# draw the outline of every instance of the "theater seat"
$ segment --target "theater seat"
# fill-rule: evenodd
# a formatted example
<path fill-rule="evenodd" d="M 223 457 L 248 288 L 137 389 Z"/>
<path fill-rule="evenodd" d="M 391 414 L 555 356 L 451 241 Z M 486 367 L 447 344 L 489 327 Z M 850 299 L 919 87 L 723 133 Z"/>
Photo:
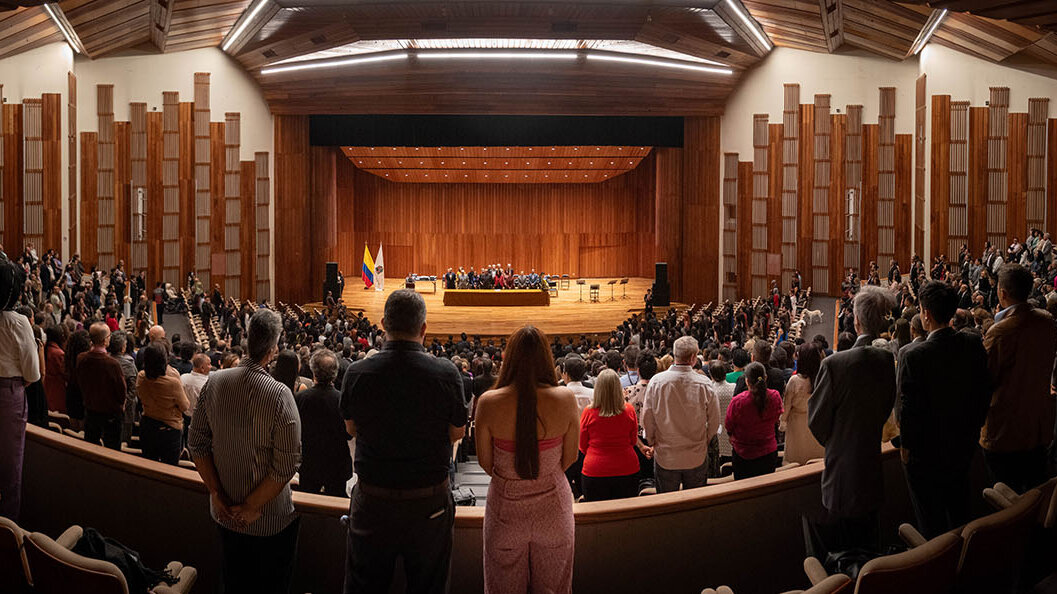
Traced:
<path fill-rule="evenodd" d="M 124 576 L 114 564 L 81 556 L 71 551 L 83 532 L 79 526 L 72 526 L 56 541 L 41 533 L 30 533 L 25 540 L 25 550 L 33 583 L 33 591 L 38 594 L 66 594 L 72 592 L 80 594 L 129 594 L 127 583 Z M 165 568 L 180 579 L 172 586 L 158 585 L 152 590 L 156 594 L 185 594 L 191 590 L 197 578 L 197 571 L 192 567 L 184 567 L 180 562 L 172 562 Z"/>
<path fill-rule="evenodd" d="M 855 594 L 887 594 L 901 592 L 927 592 L 939 594 L 948 593 L 954 588 L 962 542 L 961 537 L 954 533 L 946 533 L 905 552 L 872 559 L 861 568 L 854 589 Z M 804 562 L 804 570 L 813 585 L 819 585 L 830 577 L 818 559 L 809 556 Z"/>
<path fill-rule="evenodd" d="M 1037 519 L 1040 526 L 1045 529 L 1053 529 L 1057 524 L 1057 478 L 1053 478 L 1037 488 L 1041 495 L 1041 503 L 1039 507 Z M 984 499 L 997 510 L 1002 510 L 1010 507 L 1022 496 L 1003 483 L 999 482 L 995 484 L 993 488 L 985 488 L 983 492 Z"/>
<path fill-rule="evenodd" d="M 843 574 L 836 574 L 823 580 L 818 584 L 813 586 L 807 590 L 799 590 L 787 592 L 783 594 L 833 594 L 842 591 L 843 587 L 851 581 L 849 577 Z M 734 594 L 733 590 L 726 586 L 720 586 L 715 589 L 709 588 L 702 590 L 701 594 Z"/>
<path fill-rule="evenodd" d="M 23 594 L 30 591 L 28 583 L 28 567 L 23 550 L 24 533 L 18 525 L 5 517 L 0 516 L 0 592 L 19 594 Z"/>

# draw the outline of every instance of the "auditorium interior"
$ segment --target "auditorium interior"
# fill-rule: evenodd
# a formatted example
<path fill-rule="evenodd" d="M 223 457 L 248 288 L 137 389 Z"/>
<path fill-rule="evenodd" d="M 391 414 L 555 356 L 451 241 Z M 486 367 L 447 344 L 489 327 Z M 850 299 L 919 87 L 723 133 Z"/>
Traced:
<path fill-rule="evenodd" d="M 1011 267 L 1031 274 L 1033 312 L 1057 307 L 1057 104 L 1057 1 L 1041 0 L 0 0 L 0 252 L 22 276 L 6 310 L 26 311 L 40 347 L 38 382 L 0 372 L 0 512 L 0 564 L 0 592 L 135 592 L 129 574 L 84 552 L 91 528 L 137 552 L 137 561 L 179 580 L 152 580 L 151 592 L 221 592 L 227 564 L 211 509 L 211 484 L 194 451 L 195 420 L 185 411 L 179 460 L 169 464 L 143 455 L 148 408 L 133 402 L 113 422 L 127 425 L 114 448 L 86 441 L 87 389 L 78 414 L 68 395 L 89 350 L 100 322 L 127 336 L 129 356 L 154 344 L 157 325 L 177 376 L 207 358 L 212 375 L 254 352 L 245 348 L 259 311 L 275 311 L 284 326 L 279 348 L 296 362 L 291 394 L 312 383 L 316 350 L 330 348 L 344 375 L 384 350 L 388 304 L 411 289 L 428 311 L 422 337 L 427 352 L 454 361 L 467 385 L 468 433 L 451 442 L 449 484 L 454 507 L 447 592 L 504 592 L 488 574 L 489 495 L 496 483 L 473 441 L 477 380 L 511 365 L 502 352 L 527 323 L 545 334 L 562 385 L 588 378 L 598 389 L 608 368 L 638 383 L 639 345 L 662 370 L 679 367 L 677 336 L 701 339 L 691 363 L 712 387 L 714 365 L 725 368 L 727 389 L 763 351 L 767 383 L 787 360 L 782 428 L 769 432 L 778 456 L 766 473 L 740 479 L 740 442 L 721 427 L 706 486 L 665 490 L 639 417 L 639 458 L 647 477 L 632 497 L 584 501 L 574 477 L 572 591 L 613 593 L 944 592 L 1057 592 L 1057 441 L 1043 443 L 1048 480 L 1028 491 L 995 479 L 992 445 L 975 424 L 965 471 L 966 519 L 935 537 L 920 525 L 922 505 L 900 430 L 906 335 L 932 341 L 934 316 L 921 292 L 960 294 L 951 326 L 984 339 L 996 410 L 1003 383 L 996 366 L 1041 349 L 1049 388 L 1002 423 L 1053 424 L 1057 379 L 1053 342 L 1000 353 L 998 330 L 1011 324 Z M 794 351 L 817 344 L 823 368 L 806 390 L 840 376 L 830 365 L 859 334 L 898 363 L 881 440 L 866 454 L 830 444 L 809 459 L 791 460 L 785 414 L 793 415 Z M 299 520 L 289 593 L 356 593 L 348 579 L 357 474 L 342 497 L 302 490 L 303 474 L 284 487 Z M 858 455 L 877 467 L 876 555 L 852 559 L 860 549 L 825 552 L 815 519 L 833 512 L 830 491 L 857 479 Z M 859 298 L 876 288 L 891 300 L 883 338 L 860 327 Z M 402 559 L 389 592 L 421 592 L 408 580 Z M 18 347 L 0 327 L 0 371 Z M 586 373 L 568 372 L 567 357 L 586 360 Z M 351 432 L 346 464 L 362 455 Z M 35 418 L 31 393 L 48 404 Z"/>

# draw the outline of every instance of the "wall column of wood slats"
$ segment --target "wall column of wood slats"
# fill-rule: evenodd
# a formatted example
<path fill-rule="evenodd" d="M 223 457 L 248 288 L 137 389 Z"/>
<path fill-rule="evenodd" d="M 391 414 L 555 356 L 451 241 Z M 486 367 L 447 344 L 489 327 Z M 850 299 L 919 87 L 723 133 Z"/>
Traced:
<path fill-rule="evenodd" d="M 1046 188 L 1046 221 L 1044 231 L 1051 233 L 1051 239 L 1057 238 L 1057 118 L 1047 120 L 1047 160 L 1046 177 L 1047 181 Z"/>
<path fill-rule="evenodd" d="M 255 299 L 262 302 L 272 299 L 271 290 L 270 257 L 271 229 L 269 219 L 270 189 L 269 166 L 269 157 L 267 152 L 256 152 L 255 157 L 255 200 L 256 204 L 255 217 L 256 241 L 256 286 Z"/>
<path fill-rule="evenodd" d="M 116 263 L 123 263 L 127 265 L 131 258 L 131 217 L 132 211 L 131 188 L 131 131 L 130 122 L 126 121 L 114 122 L 114 198 L 115 240 L 114 250 Z"/>
<path fill-rule="evenodd" d="M 98 262 L 98 231 L 99 209 L 97 196 L 98 186 L 98 174 L 97 170 L 98 154 L 98 132 L 81 132 L 80 137 L 80 217 L 81 221 L 80 230 L 80 255 L 87 268 L 94 262 Z"/>
<path fill-rule="evenodd" d="M 895 186 L 896 182 L 895 143 L 895 87 L 890 87 L 880 87 L 878 127 L 878 148 L 877 239 L 877 263 L 884 271 L 888 268 L 896 253 L 895 238 Z"/>
<path fill-rule="evenodd" d="M 797 267 L 797 239 L 799 234 L 797 224 L 798 192 L 798 165 L 800 149 L 799 111 L 799 93 L 800 89 L 798 84 L 785 84 L 784 91 L 782 161 L 782 188 L 781 213 L 782 231 L 781 235 L 782 245 L 782 255 L 780 288 L 784 290 L 789 287 L 792 273 Z"/>
<path fill-rule="evenodd" d="M 130 260 L 127 272 L 134 275 L 146 270 L 148 266 L 147 200 L 148 202 L 147 173 L 148 144 L 147 103 L 138 102 L 130 104 L 130 125 L 131 143 L 130 147 L 131 169 L 131 189 L 130 193 L 131 207 L 131 239 Z"/>
<path fill-rule="evenodd" d="M 241 299 L 251 295 L 242 294 L 241 280 L 240 227 L 241 212 L 240 183 L 240 173 L 241 167 L 239 155 L 240 145 L 240 118 L 238 113 L 228 112 L 225 116 L 224 139 L 224 156 L 225 160 L 224 179 L 225 219 L 224 231 L 225 275 L 224 294 Z"/>
<path fill-rule="evenodd" d="M 163 111 L 150 111 L 146 115 L 147 134 L 146 139 L 146 171 L 145 204 L 143 208 L 146 214 L 146 239 L 147 255 L 146 280 L 147 286 L 151 287 L 158 281 L 172 282 L 178 280 L 175 274 L 166 275 L 164 267 L 166 244 L 165 238 L 166 212 L 166 199 L 163 180 L 165 167 L 170 164 L 165 162 L 165 135 L 164 131 L 165 107 L 163 101 Z"/>
<path fill-rule="evenodd" d="M 255 225 L 256 213 L 256 200 L 255 193 L 257 181 L 255 161 L 240 161 L 239 181 L 240 189 L 239 193 L 240 203 L 239 226 L 240 242 L 239 246 L 240 268 L 240 289 L 238 293 L 244 299 L 256 300 L 256 257 L 257 251 Z"/>
<path fill-rule="evenodd" d="M 184 253 L 181 247 L 181 211 L 184 206 L 181 200 L 180 166 L 181 162 L 180 105 L 178 92 L 164 92 L 162 111 L 162 165 L 161 169 L 162 213 L 161 240 L 162 244 L 161 267 L 162 281 L 183 286 L 184 268 L 181 264 Z"/>
<path fill-rule="evenodd" d="M 719 228 L 715 221 L 720 217 L 721 201 L 721 181 L 720 120 L 719 116 L 684 117 L 683 176 L 683 209 L 680 215 L 683 225 L 682 259 L 680 266 L 682 273 L 682 292 L 678 295 L 679 299 L 689 303 L 705 303 L 719 301 L 720 241 Z"/>
<path fill-rule="evenodd" d="M 844 268 L 854 270 L 861 278 L 862 271 L 860 265 L 861 258 L 862 224 L 863 146 L 863 123 L 862 116 L 863 106 L 850 104 L 847 108 L 847 128 L 845 134 L 845 169 L 843 209 L 845 233 L 844 250 Z"/>
<path fill-rule="evenodd" d="M 225 287 L 226 265 L 227 261 L 224 244 L 224 235 L 226 223 L 225 184 L 226 157 L 225 152 L 225 122 L 210 122 L 210 194 L 211 198 L 210 213 L 210 245 L 212 286 L 219 285 L 222 291 Z"/>
<path fill-rule="evenodd" d="M 848 114 L 831 115 L 830 156 L 830 166 L 829 203 L 827 213 L 829 232 L 829 243 L 828 258 L 830 295 L 838 294 L 843 281 L 844 265 L 845 226 L 847 222 L 845 214 L 846 190 L 845 158 L 848 122 Z"/>
<path fill-rule="evenodd" d="M 63 260 L 68 261 L 71 255 L 78 252 L 79 248 L 78 224 L 79 220 L 79 205 L 77 189 L 78 174 L 77 145 L 77 91 L 76 76 L 71 72 L 67 72 L 67 79 L 68 84 L 67 93 L 67 113 L 68 189 L 68 253 L 64 254 Z"/>
<path fill-rule="evenodd" d="M 736 298 L 747 298 L 751 296 L 751 282 L 753 276 L 750 272 L 750 267 L 755 265 L 753 258 L 754 226 L 754 162 L 750 161 L 738 162 L 737 191 L 737 243 L 736 250 L 738 267 L 735 272 L 737 281 L 736 288 Z M 766 227 L 763 231 L 764 239 L 766 236 Z M 763 207 L 767 206 L 764 201 Z"/>
<path fill-rule="evenodd" d="M 273 118 L 276 180 L 275 187 L 275 243 L 278 248 L 276 252 L 275 269 L 283 271 L 275 279 L 275 298 L 284 302 L 303 303 L 312 300 L 316 292 L 309 286 L 310 272 L 308 263 L 313 262 L 309 248 L 311 221 L 310 214 L 305 206 L 305 197 L 308 186 L 309 158 L 308 116 L 276 114 Z"/>
<path fill-rule="evenodd" d="M 1007 234 L 1008 172 L 1009 104 L 1009 89 L 1005 87 L 992 87 L 990 91 L 989 118 L 989 130 L 987 142 L 988 183 L 987 204 L 987 240 L 997 247 L 1006 244 Z"/>
<path fill-rule="evenodd" d="M 798 145 L 796 235 L 796 269 L 804 268 L 800 271 L 805 288 L 812 285 L 812 276 L 813 220 L 812 215 L 815 184 L 815 130 L 814 119 L 815 107 L 811 104 L 800 104 L 798 116 Z M 787 285 L 783 290 L 789 290 Z"/>
<path fill-rule="evenodd" d="M 868 273 L 870 262 L 877 262 L 878 236 L 879 238 L 878 220 L 879 158 L 879 124 L 863 124 L 863 172 L 861 210 L 861 234 L 860 261 L 859 265 L 864 275 Z M 883 269 L 880 272 L 883 277 L 887 271 Z"/>
<path fill-rule="evenodd" d="M 738 261 L 737 255 L 738 219 L 738 153 L 724 153 L 723 182 L 723 211 L 720 219 L 723 223 L 723 299 L 733 300 L 737 298 L 737 283 Z"/>
<path fill-rule="evenodd" d="M 683 162 L 680 148 L 654 148 L 655 164 L 653 201 L 654 207 L 654 251 L 657 262 L 668 262 L 668 273 L 672 299 L 680 293 L 682 281 L 680 265 L 683 228 L 678 220 L 682 210 L 682 190 Z M 391 271 L 396 271 L 387 256 L 386 267 Z M 365 202 L 356 193 L 357 207 Z M 276 246 L 280 245 L 278 235 L 276 235 Z M 277 270 L 279 269 L 277 253 Z M 278 213 L 276 220 L 278 229 Z"/>
<path fill-rule="evenodd" d="M 24 244 L 23 231 L 23 172 L 24 154 L 23 131 L 23 105 L 19 103 L 4 103 L 3 107 L 4 161 L 6 174 L 3 180 L 3 187 L 5 199 L 4 210 L 5 245 L 11 246 L 12 254 L 19 254 Z"/>
<path fill-rule="evenodd" d="M 815 95 L 814 104 L 814 170 L 813 175 L 814 185 L 811 202 L 811 280 L 805 279 L 816 293 L 831 294 L 830 275 L 830 217 L 829 212 L 832 177 L 832 137 L 832 125 L 830 95 Z"/>
<path fill-rule="evenodd" d="M 5 216 L 7 196 L 7 189 L 4 183 L 5 173 L 4 157 L 5 149 L 4 135 L 7 129 L 6 122 L 6 114 L 4 110 L 7 106 L 0 106 L 0 245 L 7 241 L 5 223 Z M 3 89 L 3 85 L 0 85 L 0 97 L 2 97 Z M 13 243 L 8 249 L 12 250 L 16 249 Z M 16 252 L 8 255 L 13 256 Z"/>
<path fill-rule="evenodd" d="M 751 295 L 764 295 L 767 289 L 768 217 L 768 200 L 770 188 L 769 169 L 769 135 L 768 116 L 764 114 L 755 114 L 753 120 L 753 142 L 754 146 L 752 176 L 751 239 L 750 266 L 748 272 L 750 276 L 749 291 Z"/>
<path fill-rule="evenodd" d="M 926 258 L 925 234 L 926 190 L 927 148 L 926 132 L 927 116 L 927 79 L 926 74 L 921 74 L 916 81 L 916 98 L 914 144 L 914 169 L 915 173 L 914 182 L 914 240 L 912 253 Z"/>
<path fill-rule="evenodd" d="M 1017 232 L 1027 234 L 1027 230 L 1032 228 L 1041 230 L 1045 228 L 1046 214 L 1046 130 L 1049 98 L 1030 98 L 1029 103 L 1026 141 L 1027 145 L 1025 218 L 1025 229 Z M 1057 154 L 1053 154 L 1050 159 L 1057 159 Z M 1022 235 L 1021 240 L 1027 240 Z"/>
<path fill-rule="evenodd" d="M 178 138 L 179 154 L 178 163 L 179 245 L 178 249 L 179 272 L 178 277 L 182 281 L 188 277 L 188 273 L 196 269 L 196 222 L 197 218 L 196 201 L 196 173 L 195 169 L 196 149 L 194 115 L 194 101 L 178 102 Z"/>
<path fill-rule="evenodd" d="M 38 255 L 43 257 L 44 253 L 52 245 L 45 246 L 43 211 L 43 180 L 44 176 L 43 155 L 42 100 L 38 98 L 28 98 L 23 100 L 24 162 L 23 174 L 24 178 L 22 199 L 23 203 L 23 235 L 25 243 L 32 243 L 36 248 Z"/>
<path fill-rule="evenodd" d="M 968 226 L 971 252 L 978 257 L 982 254 L 986 240 L 988 185 L 988 142 L 990 113 L 988 107 L 971 107 L 969 129 L 969 209 Z M 933 192 L 934 210 L 936 197 L 935 188 Z"/>
<path fill-rule="evenodd" d="M 913 134 L 897 134 L 895 149 L 895 222 L 894 226 L 895 242 L 895 255 L 904 273 L 908 270 L 912 252 L 913 229 L 912 216 L 913 184 Z"/>
<path fill-rule="evenodd" d="M 768 124 L 768 171 L 769 189 L 767 209 L 768 252 L 766 258 L 766 280 L 764 294 L 768 291 L 772 283 L 780 283 L 782 274 L 782 263 L 784 220 L 782 215 L 783 211 L 784 157 L 784 124 L 780 123 Z"/>
<path fill-rule="evenodd" d="M 1008 246 L 1014 237 L 1024 241 L 1026 237 L 1027 145 L 1028 113 L 1009 113 L 1008 118 L 1007 165 L 1007 194 L 1006 227 L 1004 246 Z"/>
<path fill-rule="evenodd" d="M 62 203 L 62 184 L 63 172 L 61 167 L 62 151 L 62 133 L 61 129 L 62 111 L 62 97 L 60 93 L 43 93 L 41 99 L 42 176 L 43 230 L 44 249 L 54 249 L 61 255 L 63 250 Z"/>
<path fill-rule="evenodd" d="M 932 100 L 931 154 L 931 203 L 930 222 L 931 236 L 928 266 L 935 257 L 947 251 L 949 231 L 951 168 L 950 152 L 951 128 L 951 99 L 949 95 L 933 95 Z"/>
<path fill-rule="evenodd" d="M 114 175 L 115 152 L 114 139 L 113 85 L 102 84 L 97 86 L 97 116 L 98 120 L 97 157 L 97 184 L 96 197 L 98 208 L 97 256 L 96 261 L 99 271 L 108 271 L 115 266 L 115 244 L 116 234 L 115 230 Z"/>
<path fill-rule="evenodd" d="M 949 167 L 948 204 L 948 240 L 940 253 L 946 254 L 952 266 L 956 266 L 961 245 L 968 243 L 969 200 L 968 177 L 969 156 L 968 147 L 968 117 L 969 103 L 964 101 L 951 101 L 950 107 Z"/>
<path fill-rule="evenodd" d="M 195 192 L 195 270 L 204 288 L 208 290 L 212 287 L 211 272 L 211 264 L 210 217 L 211 213 L 210 154 L 210 112 L 209 73 L 194 73 L 194 117 L 193 121 L 195 144 L 194 156 Z"/>

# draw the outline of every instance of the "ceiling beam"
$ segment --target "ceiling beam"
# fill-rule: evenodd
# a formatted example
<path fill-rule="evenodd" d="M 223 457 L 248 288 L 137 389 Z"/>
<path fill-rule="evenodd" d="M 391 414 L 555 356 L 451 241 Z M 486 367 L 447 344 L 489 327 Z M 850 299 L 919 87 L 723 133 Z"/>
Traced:
<path fill-rule="evenodd" d="M 743 4 L 741 0 L 723 0 L 714 6 L 713 11 L 747 43 L 758 56 L 765 56 L 773 47 L 773 43 L 761 25 L 753 16 Z"/>
<path fill-rule="evenodd" d="M 176 0 L 150 0 L 149 10 L 150 30 L 150 41 L 159 51 L 164 52 L 165 50 L 173 14 L 173 6 Z"/>
<path fill-rule="evenodd" d="M 263 27 L 282 9 L 279 4 L 271 0 L 253 0 L 227 33 L 224 38 L 221 45 L 222 50 L 230 54 L 234 55 L 260 32 Z"/>
<path fill-rule="evenodd" d="M 844 42 L 844 28 L 843 5 L 842 0 L 818 0 L 821 18 L 825 35 L 826 44 L 828 49 L 831 53 L 837 50 Z"/>

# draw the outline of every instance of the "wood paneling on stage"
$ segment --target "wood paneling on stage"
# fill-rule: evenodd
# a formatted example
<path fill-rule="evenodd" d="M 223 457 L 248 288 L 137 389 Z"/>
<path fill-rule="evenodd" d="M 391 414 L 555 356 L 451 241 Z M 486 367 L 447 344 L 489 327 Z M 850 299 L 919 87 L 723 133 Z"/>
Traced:
<path fill-rule="evenodd" d="M 487 290 L 476 290 L 470 289 L 456 290 L 443 290 L 443 304 L 448 307 L 458 306 L 467 307 L 545 307 L 550 305 L 550 294 L 546 291 L 537 289 Z M 432 286 L 432 283 L 421 283 L 425 285 Z"/>

